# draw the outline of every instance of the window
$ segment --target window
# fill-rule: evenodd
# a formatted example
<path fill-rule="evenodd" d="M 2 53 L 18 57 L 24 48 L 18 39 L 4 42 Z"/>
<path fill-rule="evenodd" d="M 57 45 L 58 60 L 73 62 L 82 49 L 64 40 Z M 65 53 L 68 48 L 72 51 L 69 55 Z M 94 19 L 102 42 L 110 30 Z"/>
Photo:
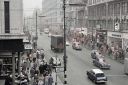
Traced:
<path fill-rule="evenodd" d="M 113 16 L 113 12 L 114 8 L 113 9 L 113 4 L 109 4 L 108 7 L 108 14 L 109 16 Z"/>
<path fill-rule="evenodd" d="M 127 15 L 128 13 L 128 1 L 127 3 Z"/>
<path fill-rule="evenodd" d="M 98 73 L 97 75 L 96 73 L 96 77 L 102 77 L 106 76 L 102 73 Z"/>
<path fill-rule="evenodd" d="M 127 3 L 125 2 L 123 2 L 121 8 L 122 6 L 122 12 L 121 10 L 122 14 L 126 14 L 127 7 Z"/>
<path fill-rule="evenodd" d="M 9 6 L 9 1 L 5 1 L 4 4 L 4 13 L 5 25 L 5 33 L 10 33 L 10 16 L 9 11 L 10 13 Z"/>
<path fill-rule="evenodd" d="M 114 13 L 116 16 L 120 14 L 120 3 L 115 3 L 114 6 Z"/>

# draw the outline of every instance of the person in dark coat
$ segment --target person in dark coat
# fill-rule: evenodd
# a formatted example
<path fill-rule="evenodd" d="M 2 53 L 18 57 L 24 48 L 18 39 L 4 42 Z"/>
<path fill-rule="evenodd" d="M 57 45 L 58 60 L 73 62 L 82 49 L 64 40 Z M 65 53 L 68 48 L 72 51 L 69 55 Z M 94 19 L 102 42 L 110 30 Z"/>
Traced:
<path fill-rule="evenodd" d="M 42 63 L 39 67 L 40 74 L 43 74 L 44 72 L 44 65 Z"/>
<path fill-rule="evenodd" d="M 5 80 L 5 85 L 12 85 L 12 77 L 11 79 L 10 75 L 8 75 Z"/>
<path fill-rule="evenodd" d="M 53 81 L 53 78 L 51 74 L 50 74 L 48 78 L 48 85 L 52 85 Z"/>

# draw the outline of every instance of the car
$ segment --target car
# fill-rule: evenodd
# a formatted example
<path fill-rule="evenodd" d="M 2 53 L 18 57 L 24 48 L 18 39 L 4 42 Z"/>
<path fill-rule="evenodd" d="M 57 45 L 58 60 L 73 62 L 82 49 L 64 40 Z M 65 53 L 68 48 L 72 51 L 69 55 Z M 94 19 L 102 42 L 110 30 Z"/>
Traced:
<path fill-rule="evenodd" d="M 70 44 L 67 40 L 66 42 L 66 46 L 69 46 Z"/>
<path fill-rule="evenodd" d="M 107 82 L 107 78 L 102 70 L 98 69 L 92 69 L 86 72 L 88 78 L 94 82 L 95 83 L 106 83 Z"/>
<path fill-rule="evenodd" d="M 96 58 L 96 53 L 99 51 L 95 50 L 92 50 L 91 53 L 91 58 L 94 59 Z"/>
<path fill-rule="evenodd" d="M 47 34 L 49 33 L 49 29 L 45 28 L 47 29 L 44 29 L 44 33 Z"/>
<path fill-rule="evenodd" d="M 97 58 L 93 60 L 93 64 L 101 69 L 110 69 L 111 65 L 106 62 L 104 58 Z"/>
<path fill-rule="evenodd" d="M 92 50 L 91 53 L 91 58 L 93 59 L 105 57 L 97 50 Z"/>
<path fill-rule="evenodd" d="M 73 49 L 78 50 L 82 50 L 82 48 L 80 42 L 73 42 L 72 47 Z"/>
<path fill-rule="evenodd" d="M 50 63 L 53 67 L 57 66 L 61 66 L 61 60 L 57 57 L 51 57 L 49 60 L 49 65 Z"/>

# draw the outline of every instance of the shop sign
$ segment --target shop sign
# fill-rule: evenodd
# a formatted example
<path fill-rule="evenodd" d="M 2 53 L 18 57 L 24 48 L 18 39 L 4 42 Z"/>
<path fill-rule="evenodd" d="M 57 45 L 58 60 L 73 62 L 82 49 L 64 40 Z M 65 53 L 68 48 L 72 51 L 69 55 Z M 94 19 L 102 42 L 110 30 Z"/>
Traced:
<path fill-rule="evenodd" d="M 113 34 L 111 35 L 115 37 L 120 37 L 121 39 L 121 35 Z"/>
<path fill-rule="evenodd" d="M 113 32 L 108 32 L 108 36 L 110 37 L 121 38 L 122 38 L 122 34 L 121 33 Z"/>
<path fill-rule="evenodd" d="M 32 49 L 32 45 L 30 44 L 25 44 L 24 47 L 24 49 L 29 50 L 27 49 Z"/>

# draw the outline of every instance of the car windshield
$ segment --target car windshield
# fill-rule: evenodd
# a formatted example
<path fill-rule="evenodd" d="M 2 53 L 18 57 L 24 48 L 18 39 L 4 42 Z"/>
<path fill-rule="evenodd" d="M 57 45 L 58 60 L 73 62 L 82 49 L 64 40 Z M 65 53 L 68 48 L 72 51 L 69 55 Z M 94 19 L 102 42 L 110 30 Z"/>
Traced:
<path fill-rule="evenodd" d="M 102 77 L 106 76 L 102 73 L 98 73 L 97 75 L 96 73 L 96 77 Z"/>

